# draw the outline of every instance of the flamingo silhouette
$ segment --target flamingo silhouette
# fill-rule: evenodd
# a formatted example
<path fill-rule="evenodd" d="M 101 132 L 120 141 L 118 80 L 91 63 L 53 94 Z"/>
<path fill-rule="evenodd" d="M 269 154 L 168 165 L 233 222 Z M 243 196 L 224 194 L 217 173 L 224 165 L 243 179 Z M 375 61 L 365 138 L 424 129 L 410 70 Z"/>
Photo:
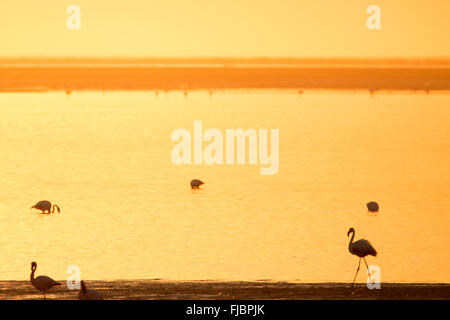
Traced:
<path fill-rule="evenodd" d="M 375 212 L 379 211 L 379 207 L 378 203 L 374 201 L 371 201 L 366 204 L 366 205 L 369 211 L 371 212 Z"/>
<path fill-rule="evenodd" d="M 54 204 L 53 206 L 53 210 L 51 212 L 52 206 L 51 202 L 46 200 L 44 200 L 37 202 L 35 205 L 30 208 L 31 209 L 35 208 L 36 209 L 41 210 L 44 215 L 45 211 L 48 211 L 48 214 L 53 213 L 55 212 L 55 208 L 56 208 L 58 213 L 61 211 L 58 205 Z"/>
<path fill-rule="evenodd" d="M 46 290 L 47 292 L 51 287 L 61 285 L 61 283 L 57 282 L 49 277 L 47 276 L 39 276 L 36 278 L 34 278 L 34 274 L 37 268 L 37 263 L 32 261 L 31 265 L 31 269 L 30 280 L 33 286 L 40 291 L 43 291 L 44 295 L 44 301 L 45 299 Z"/>
<path fill-rule="evenodd" d="M 204 185 L 204 182 L 198 179 L 193 179 L 190 184 L 191 184 L 191 188 L 194 189 L 199 189 L 199 188 L 203 183 Z"/>
<path fill-rule="evenodd" d="M 87 289 L 85 285 L 85 283 L 82 279 L 81 283 L 81 287 L 79 292 L 78 295 L 79 300 L 103 300 L 103 298 L 101 294 L 97 291 L 93 289 Z"/>
<path fill-rule="evenodd" d="M 355 230 L 354 228 L 350 228 L 347 234 L 348 237 L 351 232 L 352 236 L 349 243 L 349 251 L 350 253 L 359 257 L 359 262 L 358 266 L 352 285 L 353 288 L 355 281 L 358 272 L 360 268 L 361 258 L 365 260 L 364 261 L 366 265 L 368 274 L 370 280 L 370 277 L 369 268 L 364 256 L 370 255 L 375 256 L 377 255 L 377 251 L 375 249 L 368 240 L 362 239 L 359 240 L 355 242 L 353 242 L 353 240 L 355 236 Z"/>

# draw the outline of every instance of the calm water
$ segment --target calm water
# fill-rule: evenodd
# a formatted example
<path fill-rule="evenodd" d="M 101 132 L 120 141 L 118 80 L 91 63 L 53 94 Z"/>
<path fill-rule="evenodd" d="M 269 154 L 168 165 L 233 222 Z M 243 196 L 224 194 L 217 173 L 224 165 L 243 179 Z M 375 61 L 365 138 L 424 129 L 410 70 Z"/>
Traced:
<path fill-rule="evenodd" d="M 32 260 L 38 261 L 37 274 L 47 274 L 56 279 L 66 279 L 68 265 L 79 265 L 83 278 L 101 280 L 162 278 L 174 280 L 254 280 L 265 279 L 307 282 L 351 282 L 359 259 L 349 254 L 347 232 L 349 227 L 356 228 L 356 238 L 368 238 L 379 252 L 378 257 L 368 257 L 368 263 L 380 266 L 382 282 L 450 282 L 450 93 L 378 93 L 372 97 L 366 92 L 307 92 L 301 96 L 293 92 L 261 91 L 253 92 L 190 93 L 186 99 L 181 92 L 161 93 L 157 98 L 153 92 L 76 92 L 68 96 L 62 93 L 0 93 L 0 280 L 28 279 Z M 280 167 L 278 175 L 260 176 L 260 165 L 174 165 L 171 160 L 171 148 L 176 144 L 169 139 L 173 130 L 183 127 L 193 132 L 193 120 L 202 120 L 204 129 L 213 128 L 280 128 Z M 42 199 L 52 200 L 62 208 L 62 215 L 43 215 L 31 212 L 30 206 Z M 382 207 L 378 214 L 368 214 L 364 203 L 377 200 Z M 202 190 L 192 191 L 188 183 L 193 177 L 206 181 Z M 357 281 L 366 281 L 363 268 Z"/>

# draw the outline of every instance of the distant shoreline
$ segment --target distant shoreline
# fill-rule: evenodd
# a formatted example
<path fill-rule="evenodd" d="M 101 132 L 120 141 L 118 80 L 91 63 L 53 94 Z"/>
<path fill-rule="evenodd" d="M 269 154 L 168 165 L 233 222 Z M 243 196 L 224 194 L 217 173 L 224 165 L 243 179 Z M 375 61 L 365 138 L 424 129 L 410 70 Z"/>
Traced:
<path fill-rule="evenodd" d="M 327 65 L 342 66 L 355 66 L 359 65 L 370 66 L 405 66 L 416 67 L 420 66 L 427 67 L 435 66 L 446 67 L 450 67 L 450 57 L 377 57 L 361 57 L 357 58 L 353 57 L 305 57 L 301 58 L 297 57 L 53 57 L 49 56 L 47 57 L 0 57 L 0 66 L 5 65 L 30 65 L 34 64 L 45 65 L 55 65 L 62 64 L 76 66 L 89 64 L 94 65 L 106 64 L 113 65 L 155 65 L 159 64 L 172 65 L 214 65 L 231 66 L 254 65 L 288 65 L 293 66 L 298 65 L 323 66 Z"/>
<path fill-rule="evenodd" d="M 0 63 L 0 92 L 55 91 L 116 90 L 205 90 L 238 89 L 294 89 L 299 90 L 308 89 L 369 90 L 373 92 L 379 90 L 450 90 L 450 67 L 436 66 L 432 67 L 420 66 L 415 67 L 405 66 L 401 67 L 359 66 L 329 66 L 313 65 L 297 67 L 275 66 L 247 66 L 243 67 L 223 66 L 200 66 L 196 65 L 182 66 L 171 66 L 165 65 L 149 67 L 112 66 L 80 66 L 72 65 L 66 66 L 44 65 L 39 66 L 7 65 Z"/>
<path fill-rule="evenodd" d="M 325 299 L 332 300 L 367 299 L 371 300 L 386 299 L 426 300 L 435 299 L 450 299 L 450 284 L 428 283 L 382 283 L 380 290 L 374 289 L 370 290 L 363 284 L 357 284 L 353 291 L 350 283 L 301 283 L 258 281 L 254 282 L 244 281 L 177 281 L 155 280 L 121 280 L 119 281 L 85 281 L 88 287 L 99 291 L 107 299 L 121 300 L 132 299 L 159 300 L 181 299 L 198 300 L 196 299 L 211 300 L 223 299 L 228 300 L 249 300 L 254 299 L 281 300 L 285 299 L 292 300 Z M 42 299 L 42 294 L 33 288 L 29 281 L 0 281 L 0 299 Z M 64 285 L 50 289 L 47 298 L 60 300 L 77 299 L 77 290 L 68 290 L 65 286 L 65 281 L 61 281 Z"/>

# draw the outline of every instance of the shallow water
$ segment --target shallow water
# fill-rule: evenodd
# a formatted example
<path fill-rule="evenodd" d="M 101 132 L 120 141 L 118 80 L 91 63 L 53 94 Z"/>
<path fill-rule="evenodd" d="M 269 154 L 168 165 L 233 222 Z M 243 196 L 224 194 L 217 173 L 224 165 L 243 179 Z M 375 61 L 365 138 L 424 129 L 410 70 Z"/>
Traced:
<path fill-rule="evenodd" d="M 45 274 L 57 279 L 66 279 L 68 265 L 80 266 L 82 278 L 99 280 L 163 278 L 173 280 L 258 280 L 265 279 L 304 282 L 351 282 L 358 262 L 357 258 L 348 253 L 348 227 L 356 228 L 356 237 L 371 240 L 379 256 L 367 258 L 368 263 L 379 265 L 383 282 L 450 282 L 450 165 L 450 93 L 385 93 L 308 91 L 301 95 L 288 91 L 223 92 L 190 92 L 186 98 L 182 92 L 132 92 L 6 93 L 0 94 L 0 182 L 0 280 L 20 280 L 29 278 L 31 260 L 38 262 L 37 274 Z M 193 134 L 193 120 L 202 120 L 204 129 L 217 128 L 224 133 L 226 128 L 280 128 L 280 168 L 277 175 L 260 176 L 260 165 L 174 165 L 171 160 L 171 133 L 178 128 L 186 128 Z M 63 209 L 60 215 L 43 215 L 30 211 L 30 206 L 42 199 L 52 200 Z M 381 209 L 378 214 L 369 214 L 364 204 L 371 200 L 379 202 Z M 188 181 L 198 177 L 207 183 L 200 190 L 191 191 Z M 366 276 L 362 267 L 357 281 L 366 282 Z"/>
<path fill-rule="evenodd" d="M 335 300 L 362 299 L 409 299 L 413 300 L 436 299 L 450 299 L 450 284 L 400 284 L 382 283 L 380 290 L 368 290 L 365 284 L 357 284 L 353 289 L 349 283 L 304 283 L 261 281 L 256 282 L 242 281 L 176 281 L 154 280 L 121 280 L 117 281 L 86 281 L 87 289 L 93 289 L 100 293 L 104 300 L 172 300 L 176 299 L 189 300 L 195 299 L 206 300 L 246 300 L 287 299 L 291 300 L 306 299 L 331 299 Z M 29 281 L 0 281 L 0 299 L 17 300 L 43 300 L 43 294 L 32 287 Z M 64 285 L 52 288 L 46 295 L 46 299 L 55 300 L 78 300 L 78 289 L 69 289 Z"/>

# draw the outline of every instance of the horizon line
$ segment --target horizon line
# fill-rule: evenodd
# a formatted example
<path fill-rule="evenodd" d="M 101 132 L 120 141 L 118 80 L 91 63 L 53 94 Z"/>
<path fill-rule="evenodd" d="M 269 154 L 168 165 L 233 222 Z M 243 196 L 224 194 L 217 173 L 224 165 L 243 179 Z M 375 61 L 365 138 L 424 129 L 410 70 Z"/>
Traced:
<path fill-rule="evenodd" d="M 398 56 L 382 57 L 358 57 L 350 56 L 346 57 L 340 56 L 318 57 L 304 56 L 306 57 L 292 56 L 89 56 L 0 56 L 0 63 L 8 62 L 12 63 L 17 62 L 67 62 L 76 63 L 89 61 L 94 62 L 108 61 L 109 62 L 126 62 L 169 63 L 177 62 L 196 63 L 222 63 L 269 64 L 273 63 L 280 64 L 301 64 L 306 63 L 317 64 L 326 63 L 347 64 L 351 63 L 358 64 L 366 63 L 381 64 L 422 64 L 431 63 L 450 64 L 450 56 L 427 56 L 405 57 Z"/>

